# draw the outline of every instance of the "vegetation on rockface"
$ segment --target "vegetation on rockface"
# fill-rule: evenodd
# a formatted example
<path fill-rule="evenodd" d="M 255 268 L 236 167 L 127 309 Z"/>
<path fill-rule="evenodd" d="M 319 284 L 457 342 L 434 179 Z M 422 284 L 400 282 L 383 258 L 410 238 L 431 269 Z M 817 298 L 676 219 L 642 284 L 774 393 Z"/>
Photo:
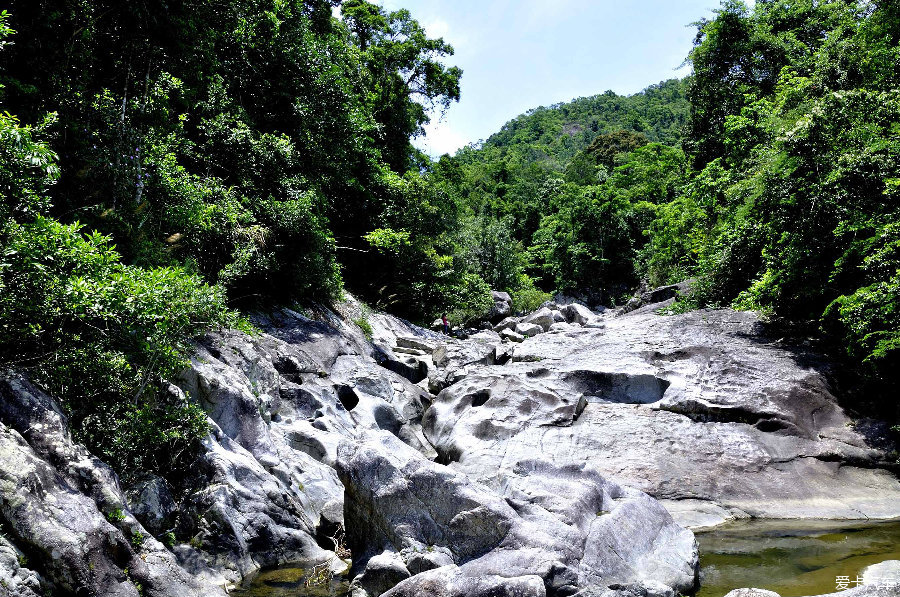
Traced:
<path fill-rule="evenodd" d="M 390 13 L 362 0 L 342 2 L 343 21 L 333 17 L 334 1 L 311 0 L 82 2 L 14 1 L 3 14 L 0 83 L 0 186 L 0 365 L 24 370 L 65 404 L 77 437 L 122 474 L 140 471 L 176 473 L 188 463 L 205 428 L 202 411 L 165 389 L 164 381 L 184 366 L 191 340 L 220 325 L 241 325 L 230 308 L 338 298 L 345 283 L 378 306 L 391 306 L 420 320 L 451 307 L 469 318 L 489 300 L 486 286 L 456 249 L 459 211 L 445 192 L 432 182 L 410 140 L 428 120 L 427 105 L 445 106 L 459 97 L 459 70 L 439 63 L 453 49 L 441 40 L 431 40 L 405 10 Z M 380 241 L 388 236 L 407 240 L 393 247 Z"/>
<path fill-rule="evenodd" d="M 176 374 L 183 365 L 192 337 L 214 325 L 241 325 L 237 318 L 226 310 L 222 290 L 204 284 L 197 276 L 177 267 L 142 268 L 123 264 L 107 236 L 85 230 L 78 222 L 66 224 L 47 215 L 52 206 L 46 197 L 60 171 L 55 154 L 40 140 L 56 122 L 49 116 L 36 127 L 23 126 L 14 116 L 0 113 L 0 317 L 0 360 L 3 366 L 27 370 L 34 380 L 64 401 L 76 438 L 86 443 L 99 456 L 122 471 L 172 472 L 187 466 L 196 444 L 206 431 L 205 415 L 197 406 L 160 391 L 160 379 Z M 0 39 L 10 34 L 5 15 L 0 15 Z"/>
<path fill-rule="evenodd" d="M 714 21 L 701 24 L 692 58 L 695 70 L 688 146 L 700 184 L 691 208 L 705 213 L 687 233 L 699 239 L 694 259 L 681 254 L 701 275 L 695 304 L 727 304 L 764 311 L 813 332 L 823 333 L 874 379 L 890 382 L 900 359 L 900 238 L 896 224 L 900 215 L 900 8 L 895 2 L 764 2 L 750 10 L 738 2 L 725 2 Z"/>
<path fill-rule="evenodd" d="M 695 70 L 687 81 L 668 81 L 627 99 L 608 94 L 535 110 L 513 121 L 481 145 L 464 149 L 438 169 L 450 173 L 463 201 L 474 213 L 511 220 L 511 235 L 519 243 L 524 269 L 546 290 L 559 290 L 608 303 L 623 299 L 641 282 L 656 286 L 696 276 L 695 292 L 678 307 L 725 306 L 758 310 L 802 333 L 825 339 L 875 382 L 892 383 L 890 373 L 900 362 L 900 173 L 900 9 L 895 2 L 840 0 L 826 2 L 769 0 L 749 8 L 739 0 L 725 0 L 713 19 L 698 22 L 695 46 L 688 58 Z"/>
<path fill-rule="evenodd" d="M 471 321 L 491 305 L 489 289 L 510 291 L 517 309 L 531 308 L 557 290 L 607 304 L 622 302 L 641 282 L 654 285 L 697 277 L 690 306 L 723 305 L 757 309 L 827 337 L 873 379 L 887 380 L 900 355 L 900 127 L 900 9 L 890 1 L 758 0 L 754 9 L 726 0 L 712 20 L 699 22 L 690 79 L 661 82 L 630 98 L 608 93 L 529 111 L 483 142 L 432 162 L 411 146 L 431 113 L 459 98 L 460 71 L 441 63 L 454 49 L 429 37 L 406 10 L 390 12 L 363 0 L 96 1 L 12 0 L 0 39 L 0 203 L 0 365 L 25 369 L 66 404 L 78 437 L 121 472 L 183 468 L 204 429 L 201 413 L 161 384 L 184 363 L 191 339 L 216 326 L 237 324 L 231 309 L 309 300 L 337 300 L 345 286 L 371 305 L 423 322 L 447 311 L 453 322 Z"/>

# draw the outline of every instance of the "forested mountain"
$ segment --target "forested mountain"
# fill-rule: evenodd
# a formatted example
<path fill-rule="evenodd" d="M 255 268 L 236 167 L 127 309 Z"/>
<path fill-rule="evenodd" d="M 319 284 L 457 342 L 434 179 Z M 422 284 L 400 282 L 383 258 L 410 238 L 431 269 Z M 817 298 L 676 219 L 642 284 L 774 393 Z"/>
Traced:
<path fill-rule="evenodd" d="M 479 236 L 510 238 L 504 245 L 522 247 L 518 260 L 508 255 L 503 263 L 485 264 L 483 275 L 494 285 L 516 288 L 516 277 L 508 272 L 498 277 L 486 272 L 508 270 L 515 263 L 536 279 L 544 289 L 588 293 L 598 300 L 619 299 L 637 279 L 632 271 L 633 249 L 627 230 L 638 232 L 642 224 L 613 210 L 605 214 L 589 214 L 584 192 L 599 194 L 603 185 L 624 189 L 633 183 L 657 185 L 657 189 L 630 189 L 631 194 L 661 193 L 666 196 L 642 198 L 651 201 L 664 201 L 674 192 L 667 180 L 677 173 L 650 176 L 648 169 L 682 168 L 684 159 L 679 148 L 682 131 L 688 120 L 687 80 L 669 80 L 627 98 L 611 92 L 532 110 L 506 124 L 500 131 L 478 146 L 469 146 L 437 166 L 438 175 L 446 175 L 472 215 L 474 230 L 490 227 L 490 233 L 475 233 Z M 648 148 L 635 155 L 631 170 L 617 170 L 621 158 L 648 144 Z M 560 234 L 569 238 L 564 248 L 558 241 Z M 576 228 L 593 238 L 578 238 Z M 530 277 L 521 282 L 528 287 Z"/>
<path fill-rule="evenodd" d="M 65 403 L 81 441 L 120 470 L 177 470 L 205 430 L 197 408 L 165 392 L 165 380 L 181 368 L 195 338 L 216 325 L 244 326 L 239 311 L 312 301 L 337 301 L 346 287 L 373 304 L 422 322 L 446 310 L 456 323 L 476 319 L 491 303 L 489 289 L 509 290 L 518 308 L 532 307 L 556 290 L 607 304 L 623 302 L 640 283 L 659 284 L 696 277 L 695 292 L 677 308 L 718 305 L 757 310 L 827 341 L 872 379 L 888 382 L 900 352 L 900 7 L 888 0 L 758 0 L 752 10 L 738 0 L 725 0 L 712 20 L 698 22 L 690 79 L 664 82 L 629 97 L 605 94 L 529 111 L 484 142 L 432 162 L 412 147 L 430 112 L 459 99 L 461 71 L 443 63 L 454 50 L 441 39 L 430 39 L 408 11 L 389 12 L 364 0 L 95 1 L 12 0 L 0 18 L 0 363 L 23 370 Z"/>
<path fill-rule="evenodd" d="M 655 285 L 696 277 L 695 291 L 677 307 L 729 306 L 760 311 L 774 320 L 828 342 L 873 379 L 891 383 L 890 371 L 900 363 L 900 198 L 897 184 L 900 167 L 900 9 L 895 2 L 842 0 L 829 2 L 770 0 L 757 2 L 752 10 L 739 0 L 725 0 L 713 20 L 700 21 L 690 60 L 695 72 L 687 82 L 668 82 L 627 99 L 607 95 L 535 110 L 509 123 L 480 147 L 468 147 L 437 165 L 436 172 L 452 182 L 484 237 L 506 238 L 500 247 L 515 247 L 513 256 L 489 251 L 482 267 L 486 280 L 515 286 L 515 275 L 491 276 L 486 272 L 510 270 L 509 263 L 531 276 L 543 289 L 574 293 L 607 303 L 623 300 L 640 281 Z M 690 112 L 680 140 L 678 123 L 683 121 L 685 88 Z"/>

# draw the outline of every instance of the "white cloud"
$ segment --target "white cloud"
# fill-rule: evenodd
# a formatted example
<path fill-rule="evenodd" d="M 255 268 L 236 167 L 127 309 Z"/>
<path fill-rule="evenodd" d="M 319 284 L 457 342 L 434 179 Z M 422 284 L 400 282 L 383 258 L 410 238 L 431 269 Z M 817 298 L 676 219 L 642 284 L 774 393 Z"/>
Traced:
<path fill-rule="evenodd" d="M 438 157 L 446 153 L 452 154 L 471 141 L 468 137 L 455 130 L 445 121 L 440 121 L 434 120 L 425 127 L 426 135 L 418 138 L 414 140 L 414 145 L 427 154 L 434 158 Z"/>

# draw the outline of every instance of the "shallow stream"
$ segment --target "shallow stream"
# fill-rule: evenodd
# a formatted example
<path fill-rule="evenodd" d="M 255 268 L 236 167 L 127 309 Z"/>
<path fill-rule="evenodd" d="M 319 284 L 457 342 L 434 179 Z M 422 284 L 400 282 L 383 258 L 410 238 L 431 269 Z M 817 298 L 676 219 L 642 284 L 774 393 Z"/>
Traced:
<path fill-rule="evenodd" d="M 900 560 L 900 522 L 876 523 L 866 522 L 757 520 L 730 524 L 696 534 L 700 545 L 701 585 L 696 597 L 721 597 L 734 588 L 753 587 L 775 591 L 784 597 L 827 594 L 838 590 L 837 576 L 849 577 L 851 588 L 857 586 L 854 582 L 867 566 L 891 559 Z"/>
<path fill-rule="evenodd" d="M 900 560 L 900 522 L 876 523 L 867 522 L 762 520 L 734 523 L 696 534 L 700 545 L 701 585 L 696 597 L 721 597 L 734 588 L 755 587 L 775 591 L 785 597 L 827 594 L 837 590 L 837 576 L 850 578 L 851 585 L 867 566 L 891 559 Z M 349 589 L 346 579 L 337 577 L 326 583 L 310 587 L 304 586 L 313 568 L 309 567 L 283 568 L 260 573 L 245 586 L 231 594 L 243 597 L 344 597 Z"/>

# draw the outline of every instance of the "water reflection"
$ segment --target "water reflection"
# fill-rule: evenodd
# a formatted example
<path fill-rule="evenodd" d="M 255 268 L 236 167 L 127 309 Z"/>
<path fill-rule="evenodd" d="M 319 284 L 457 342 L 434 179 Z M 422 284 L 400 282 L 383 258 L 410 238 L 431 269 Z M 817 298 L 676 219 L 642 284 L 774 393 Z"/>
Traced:
<path fill-rule="evenodd" d="M 740 522 L 697 534 L 700 546 L 701 588 L 696 597 L 721 597 L 734 588 L 755 587 L 774 591 L 786 597 L 832 593 L 836 591 L 836 578 L 844 575 L 855 581 L 867 566 L 891 559 L 900 559 L 900 522 L 878 523 L 858 523 L 835 521 L 768 521 Z"/>
<path fill-rule="evenodd" d="M 306 582 L 312 577 L 318 575 L 313 564 L 308 564 L 308 568 L 298 565 L 288 567 L 262 571 L 252 578 L 242 587 L 232 592 L 232 595 L 243 597 L 345 597 L 349 594 L 349 583 L 344 575 L 336 575 L 330 579 L 318 577 L 311 583 Z"/>

